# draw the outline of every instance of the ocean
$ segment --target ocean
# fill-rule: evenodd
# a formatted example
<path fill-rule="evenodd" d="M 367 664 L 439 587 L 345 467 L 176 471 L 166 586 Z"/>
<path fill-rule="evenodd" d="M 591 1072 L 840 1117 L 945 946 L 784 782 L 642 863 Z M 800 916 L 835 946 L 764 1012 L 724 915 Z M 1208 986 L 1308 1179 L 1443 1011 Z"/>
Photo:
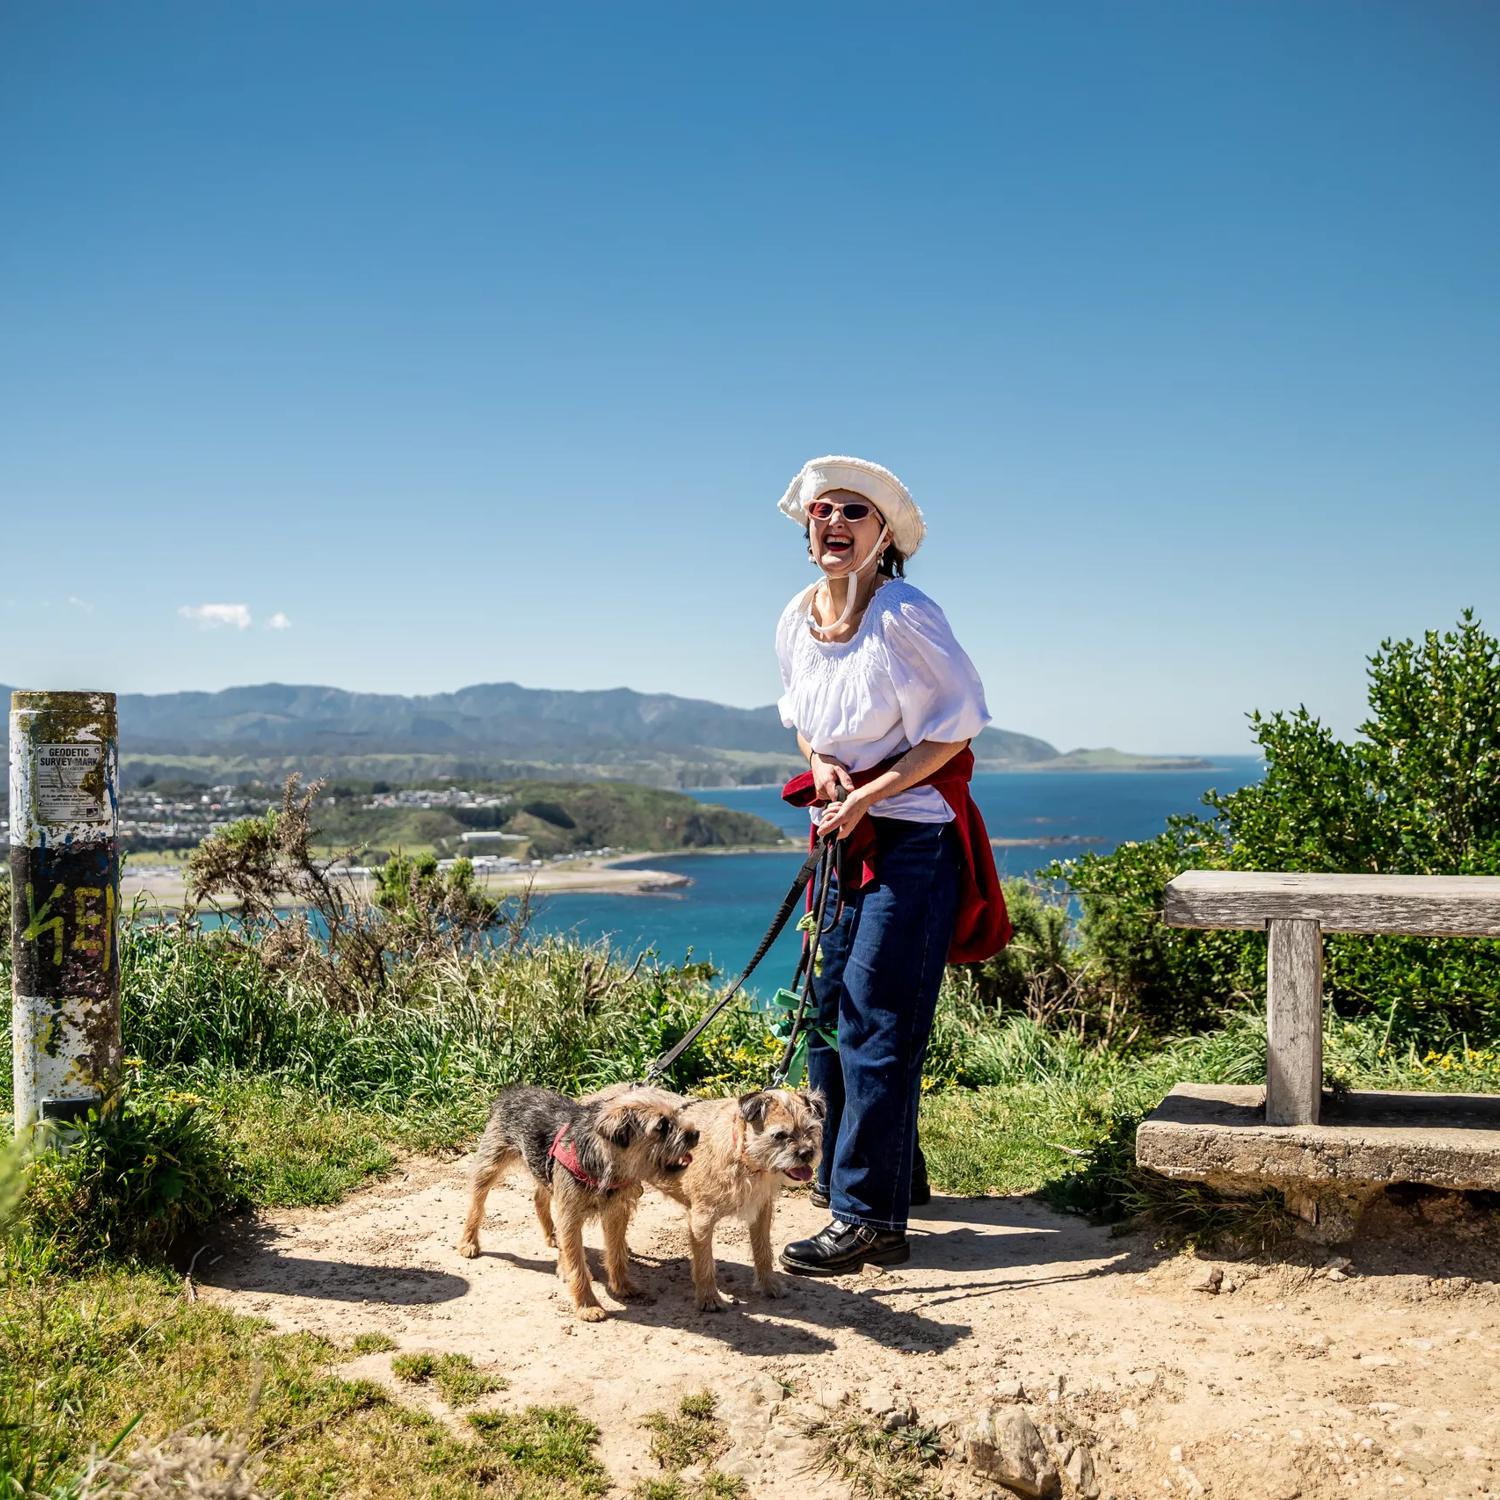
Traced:
<path fill-rule="evenodd" d="M 688 854 L 631 861 L 634 866 L 680 872 L 692 880 L 689 886 L 646 895 L 562 893 L 538 896 L 535 930 L 571 934 L 588 942 L 605 938 L 625 954 L 652 948 L 663 963 L 706 960 L 732 975 L 748 960 L 797 868 L 798 855 L 791 853 Z M 997 863 L 1005 875 L 1024 875 L 1053 861 L 1090 850 L 1108 852 L 1123 842 L 1150 838 L 1162 830 L 1168 815 L 1202 810 L 1201 796 L 1212 788 L 1224 793 L 1259 779 L 1263 767 L 1256 757 L 1220 757 L 1209 769 L 1192 771 L 988 773 L 976 776 L 971 787 L 992 837 L 1059 841 L 995 850 Z M 700 800 L 758 814 L 799 839 L 806 837 L 807 815 L 782 803 L 774 786 L 694 791 Z M 764 961 L 750 988 L 767 992 L 790 980 L 798 950 L 797 934 L 787 931 Z"/>

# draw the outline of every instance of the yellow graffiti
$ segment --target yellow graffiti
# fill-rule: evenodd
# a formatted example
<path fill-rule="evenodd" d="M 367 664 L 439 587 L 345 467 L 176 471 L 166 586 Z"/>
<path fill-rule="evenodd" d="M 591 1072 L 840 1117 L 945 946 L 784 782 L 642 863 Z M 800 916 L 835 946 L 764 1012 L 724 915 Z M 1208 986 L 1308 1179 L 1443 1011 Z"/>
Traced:
<path fill-rule="evenodd" d="M 32 882 L 27 882 L 25 888 L 29 920 L 21 935 L 23 941 L 37 941 L 45 931 L 53 931 L 53 963 L 59 965 L 63 962 L 64 940 L 64 919 L 61 913 L 49 919 L 48 915 L 53 901 L 64 896 L 64 886 L 59 882 L 38 910 Z"/>
<path fill-rule="evenodd" d="M 71 947 L 76 951 L 103 953 L 102 968 L 107 973 L 111 962 L 110 939 L 113 928 L 114 891 L 112 887 L 98 888 L 80 887 L 75 890 L 75 936 Z M 89 909 L 90 902 L 102 901 L 105 909 L 102 914 Z M 89 929 L 104 928 L 103 938 L 87 936 Z"/>

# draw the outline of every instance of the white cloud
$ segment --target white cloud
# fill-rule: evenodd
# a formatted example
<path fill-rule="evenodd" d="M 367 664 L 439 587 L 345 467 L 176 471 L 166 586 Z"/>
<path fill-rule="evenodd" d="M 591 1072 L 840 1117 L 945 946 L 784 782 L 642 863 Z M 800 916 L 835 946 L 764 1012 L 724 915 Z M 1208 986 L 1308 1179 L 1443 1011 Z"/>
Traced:
<path fill-rule="evenodd" d="M 277 611 L 270 616 L 266 622 L 266 627 L 275 630 L 286 630 L 291 628 L 291 622 L 288 616 L 283 612 Z"/>
<path fill-rule="evenodd" d="M 87 613 L 92 613 L 94 608 L 92 604 L 77 596 L 70 595 L 67 599 L 68 605 Z"/>
<path fill-rule="evenodd" d="M 206 603 L 198 605 L 186 605 L 179 607 L 178 614 L 205 629 L 232 627 L 242 631 L 251 627 L 253 617 L 245 604 Z"/>

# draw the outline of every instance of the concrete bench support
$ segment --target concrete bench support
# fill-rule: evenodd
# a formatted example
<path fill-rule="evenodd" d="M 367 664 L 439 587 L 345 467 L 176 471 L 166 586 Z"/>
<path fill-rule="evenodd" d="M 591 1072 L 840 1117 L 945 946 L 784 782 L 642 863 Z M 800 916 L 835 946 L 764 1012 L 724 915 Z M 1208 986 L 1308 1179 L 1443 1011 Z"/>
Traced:
<path fill-rule="evenodd" d="M 1322 1086 L 1322 1056 L 1323 956 L 1321 928 L 1317 920 L 1275 919 L 1268 922 L 1267 1007 L 1267 1060 L 1266 1123 L 1273 1125 L 1318 1124 Z"/>

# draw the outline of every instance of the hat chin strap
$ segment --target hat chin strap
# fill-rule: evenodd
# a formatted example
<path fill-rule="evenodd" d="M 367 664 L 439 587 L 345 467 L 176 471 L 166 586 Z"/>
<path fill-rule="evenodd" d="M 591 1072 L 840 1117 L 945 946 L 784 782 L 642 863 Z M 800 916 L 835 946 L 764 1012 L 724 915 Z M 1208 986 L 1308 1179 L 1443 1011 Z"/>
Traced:
<path fill-rule="evenodd" d="M 859 577 L 881 551 L 890 538 L 889 527 L 884 525 L 867 555 L 846 577 L 846 597 L 843 609 L 837 620 L 828 625 L 819 625 L 814 621 L 811 627 L 814 631 L 825 634 L 837 630 L 847 621 L 853 610 L 858 593 Z M 824 576 L 831 588 L 832 575 L 825 569 Z"/>

